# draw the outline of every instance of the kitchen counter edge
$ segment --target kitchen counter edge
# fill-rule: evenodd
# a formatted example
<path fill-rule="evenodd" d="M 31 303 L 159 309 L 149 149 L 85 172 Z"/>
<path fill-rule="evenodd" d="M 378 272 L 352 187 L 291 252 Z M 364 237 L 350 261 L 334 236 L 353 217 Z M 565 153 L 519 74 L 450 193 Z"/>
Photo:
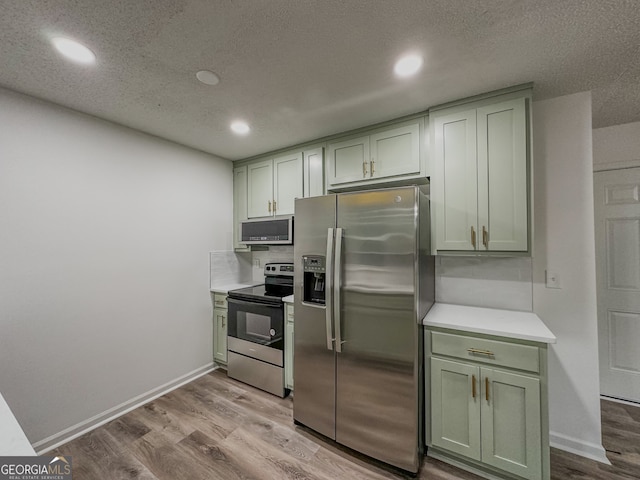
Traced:
<path fill-rule="evenodd" d="M 238 283 L 222 284 L 211 286 L 210 291 L 214 292 L 227 294 L 230 290 L 252 287 L 260 284 L 257 282 L 253 282 L 251 283 Z"/>
<path fill-rule="evenodd" d="M 422 322 L 425 327 L 435 327 L 523 340 L 549 344 L 556 344 L 556 337 L 536 314 L 531 312 L 517 311 L 439 303 L 435 303 Z"/>

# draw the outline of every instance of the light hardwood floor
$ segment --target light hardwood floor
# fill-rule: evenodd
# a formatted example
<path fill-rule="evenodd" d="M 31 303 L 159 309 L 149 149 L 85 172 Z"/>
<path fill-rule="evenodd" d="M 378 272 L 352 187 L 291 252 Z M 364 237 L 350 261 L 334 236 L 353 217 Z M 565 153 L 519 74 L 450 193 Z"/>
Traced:
<path fill-rule="evenodd" d="M 223 370 L 217 370 L 194 381 L 58 448 L 51 455 L 72 455 L 74 480 L 144 479 L 148 480 L 269 479 L 323 480 L 334 479 L 400 479 L 411 478 L 317 436 L 307 429 L 293 424 L 291 398 L 281 399 L 228 378 Z M 613 466 L 608 466 L 556 450 L 552 450 L 552 479 L 611 479 L 640 479 L 640 409 L 603 400 L 603 440 Z M 475 479 L 479 477 L 427 457 L 418 478 L 432 480 Z"/>

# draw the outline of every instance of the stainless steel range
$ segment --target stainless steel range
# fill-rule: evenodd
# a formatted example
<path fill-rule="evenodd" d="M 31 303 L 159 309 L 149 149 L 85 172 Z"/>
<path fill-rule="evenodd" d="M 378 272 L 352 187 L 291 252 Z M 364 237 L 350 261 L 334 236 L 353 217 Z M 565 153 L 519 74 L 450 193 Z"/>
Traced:
<path fill-rule="evenodd" d="M 293 263 L 267 263 L 265 267 L 265 283 L 257 286 L 229 291 L 228 296 L 228 376 L 282 397 L 286 396 L 289 392 L 284 386 L 284 304 L 282 298 L 293 294 Z"/>

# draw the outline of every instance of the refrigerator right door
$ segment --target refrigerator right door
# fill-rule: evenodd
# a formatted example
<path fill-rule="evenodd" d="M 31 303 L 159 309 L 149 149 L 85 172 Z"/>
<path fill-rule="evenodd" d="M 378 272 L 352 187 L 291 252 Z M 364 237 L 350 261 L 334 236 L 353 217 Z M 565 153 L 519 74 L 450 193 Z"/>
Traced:
<path fill-rule="evenodd" d="M 408 471 L 417 472 L 419 465 L 420 408 L 419 403 L 419 337 L 416 317 L 417 299 L 415 292 L 417 264 L 418 189 L 413 187 L 338 195 L 336 232 L 342 231 L 342 239 L 336 239 L 336 269 L 336 280 L 341 285 L 334 301 L 340 302 L 335 317 L 336 338 L 340 334 L 341 346 L 336 345 L 336 441 L 370 456 Z"/>

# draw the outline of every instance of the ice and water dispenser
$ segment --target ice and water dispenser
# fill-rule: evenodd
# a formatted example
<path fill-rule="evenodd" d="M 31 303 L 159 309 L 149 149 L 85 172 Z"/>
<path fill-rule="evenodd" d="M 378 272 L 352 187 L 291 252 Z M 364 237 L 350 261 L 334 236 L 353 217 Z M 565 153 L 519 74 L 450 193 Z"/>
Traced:
<path fill-rule="evenodd" d="M 303 256 L 303 301 L 309 303 L 320 305 L 325 305 L 325 256 Z"/>

